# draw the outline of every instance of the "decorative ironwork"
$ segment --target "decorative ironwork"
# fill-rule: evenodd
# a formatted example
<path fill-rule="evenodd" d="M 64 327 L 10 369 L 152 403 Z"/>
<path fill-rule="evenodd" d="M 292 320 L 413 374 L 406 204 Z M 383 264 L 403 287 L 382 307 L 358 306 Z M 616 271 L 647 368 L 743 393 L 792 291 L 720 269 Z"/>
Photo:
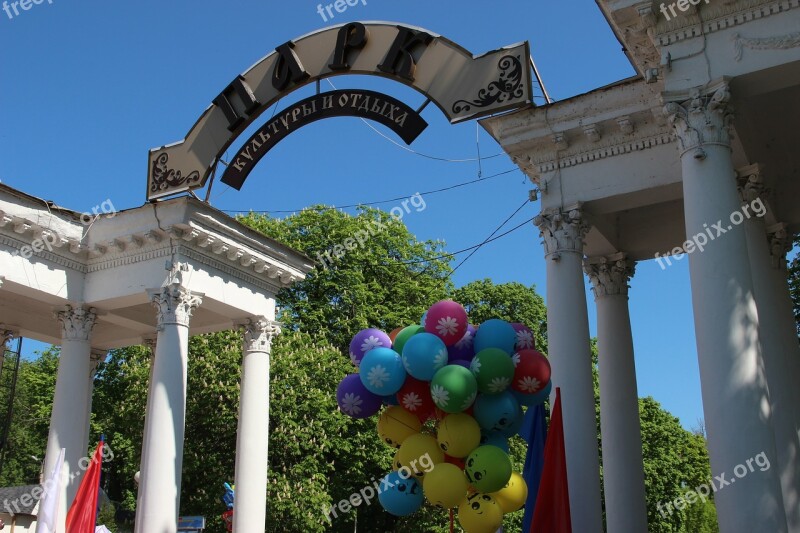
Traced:
<path fill-rule="evenodd" d="M 168 168 L 167 163 L 170 156 L 166 153 L 162 153 L 153 161 L 152 175 L 151 192 L 155 192 L 183 185 L 184 183 L 191 185 L 200 181 L 200 172 L 194 171 L 184 177 L 181 172 Z"/>
<path fill-rule="evenodd" d="M 523 79 L 523 68 L 519 56 L 503 56 L 498 63 L 501 73 L 499 79 L 490 83 L 488 87 L 480 90 L 477 99 L 471 101 L 461 100 L 454 103 L 452 110 L 456 114 L 471 110 L 473 106 L 482 108 L 497 103 L 501 103 L 521 98 L 524 94 Z"/>

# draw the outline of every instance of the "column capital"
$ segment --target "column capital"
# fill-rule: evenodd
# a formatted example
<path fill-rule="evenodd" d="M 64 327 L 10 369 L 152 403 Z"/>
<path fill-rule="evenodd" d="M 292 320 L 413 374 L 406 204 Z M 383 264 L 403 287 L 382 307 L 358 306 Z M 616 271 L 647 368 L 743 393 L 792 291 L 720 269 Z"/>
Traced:
<path fill-rule="evenodd" d="M 543 239 L 546 257 L 557 261 L 560 257 L 561 253 L 568 252 L 583 254 L 583 240 L 591 227 L 584 219 L 580 203 L 568 208 L 551 208 L 544 210 L 534 218 L 533 222 L 540 230 L 540 235 Z"/>
<path fill-rule="evenodd" d="M 152 303 L 157 310 L 157 328 L 160 332 L 165 325 L 172 324 L 188 327 L 193 312 L 200 304 L 204 295 L 201 293 L 194 292 L 179 284 L 175 283 L 158 289 L 151 289 L 147 291 L 151 299 Z"/>
<path fill-rule="evenodd" d="M 688 93 L 665 93 L 662 97 L 665 103 L 663 111 L 676 132 L 681 148 L 681 157 L 687 152 L 694 150 L 694 157 L 699 160 L 705 159 L 706 155 L 703 147 L 709 145 L 719 145 L 731 148 L 733 113 L 730 90 L 727 80 L 722 80 L 709 87 L 690 89 Z"/>
<path fill-rule="evenodd" d="M 779 223 L 767 228 L 767 233 L 772 261 L 773 267 L 782 271 L 787 271 L 787 255 L 793 248 L 793 243 L 792 234 L 789 232 L 787 223 Z"/>
<path fill-rule="evenodd" d="M 765 184 L 761 165 L 757 163 L 736 169 L 737 187 L 744 203 L 750 203 L 759 198 L 763 198 L 768 191 Z"/>
<path fill-rule="evenodd" d="M 244 340 L 244 352 L 265 352 L 269 353 L 271 350 L 271 344 L 275 337 L 280 334 L 282 325 L 278 322 L 267 319 L 266 317 L 261 316 L 248 319 L 236 324 L 237 328 L 242 331 Z"/>
<path fill-rule="evenodd" d="M 615 295 L 623 295 L 627 297 L 629 287 L 628 283 L 635 273 L 635 262 L 627 257 L 625 253 L 619 253 L 609 256 L 598 256 L 584 259 L 584 271 L 590 279 L 593 285 L 592 289 L 596 299 L 606 296 Z"/>
<path fill-rule="evenodd" d="M 2 349 L 16 337 L 20 336 L 19 335 L 18 331 L 15 330 L 8 326 L 4 324 L 0 324 L 0 341 L 2 341 Z"/>
<path fill-rule="evenodd" d="M 97 319 L 96 309 L 81 304 L 75 307 L 68 305 L 61 310 L 56 310 L 54 315 L 61 325 L 63 340 L 69 340 L 88 341 Z"/>
<path fill-rule="evenodd" d="M 149 349 L 150 353 L 151 360 L 155 355 L 157 343 L 157 335 L 153 334 L 151 335 L 146 335 L 142 337 L 142 345 Z"/>
<path fill-rule="evenodd" d="M 93 378 L 96 373 L 98 365 L 105 360 L 108 354 L 108 350 L 101 349 L 97 348 L 92 348 L 90 352 L 90 373 Z"/>

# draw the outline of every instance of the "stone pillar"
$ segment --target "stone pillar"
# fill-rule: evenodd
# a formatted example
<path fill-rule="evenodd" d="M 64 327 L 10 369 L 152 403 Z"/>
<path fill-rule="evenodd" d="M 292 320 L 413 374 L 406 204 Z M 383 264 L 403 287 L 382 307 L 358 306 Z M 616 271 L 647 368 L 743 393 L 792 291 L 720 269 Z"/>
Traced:
<path fill-rule="evenodd" d="M 2 376 L 2 373 L 5 355 L 5 350 L 10 349 L 9 345 L 12 341 L 17 335 L 13 330 L 9 329 L 2 325 L 0 325 L 0 337 L 2 341 L 2 346 L 0 346 L 0 376 Z"/>
<path fill-rule="evenodd" d="M 200 304 L 202 295 L 190 291 L 177 282 L 168 286 L 148 291 L 157 310 L 157 346 L 151 372 L 146 415 L 135 528 L 136 533 L 176 533 L 180 505 L 181 477 L 185 426 L 189 325 L 191 314 Z"/>
<path fill-rule="evenodd" d="M 90 353 L 89 391 L 87 409 L 87 422 L 85 430 L 85 443 L 88 450 L 91 427 L 90 423 L 92 410 L 92 398 L 94 385 L 94 381 L 99 363 L 105 360 L 108 354 L 108 350 L 92 349 Z"/>
<path fill-rule="evenodd" d="M 786 532 L 787 528 L 777 468 L 761 472 L 758 468 L 739 479 L 733 473 L 737 466 L 762 453 L 776 465 L 776 452 L 769 392 L 759 345 L 757 313 L 744 226 L 732 219 L 733 213 L 741 213 L 741 202 L 737 192 L 731 152 L 729 127 L 732 121 L 731 98 L 727 84 L 721 82 L 707 92 L 694 89 L 687 95 L 664 96 L 669 101 L 664 109 L 677 134 L 682 165 L 684 208 L 697 347 L 705 418 L 712 470 L 715 475 L 724 475 L 727 482 L 715 494 L 720 530 L 724 533 L 751 533 L 755 531 Z"/>
<path fill-rule="evenodd" d="M 602 533 L 602 510 L 600 493 L 599 460 L 587 308 L 582 266 L 583 240 L 589 228 L 582 216 L 579 204 L 566 209 L 547 209 L 533 220 L 539 228 L 544 241 L 547 273 L 547 308 L 549 355 L 553 373 L 553 391 L 560 386 L 563 413 L 565 446 L 573 531 L 584 533 Z"/>
<path fill-rule="evenodd" d="M 269 382 L 271 342 L 280 332 L 279 325 L 261 316 L 248 321 L 242 325 L 244 341 L 239 415 L 237 439 L 235 480 L 236 491 L 233 532 L 238 533 L 255 533 L 265 531 L 268 459 Z"/>
<path fill-rule="evenodd" d="M 648 525 L 638 396 L 632 335 L 628 301 L 628 282 L 635 272 L 635 263 L 627 258 L 625 254 L 620 253 L 607 257 L 595 257 L 585 261 L 585 270 L 592 282 L 597 311 L 601 434 L 602 438 L 603 476 L 607 529 L 611 532 L 646 532 Z"/>
<path fill-rule="evenodd" d="M 61 326 L 62 339 L 55 392 L 48 439 L 44 470 L 45 476 L 49 476 L 56 465 L 61 449 L 66 449 L 62 472 L 67 483 L 62 487 L 59 496 L 59 508 L 56 529 L 57 533 L 64 533 L 66 514 L 75 496 L 83 472 L 79 466 L 80 459 L 86 457 L 88 452 L 86 428 L 89 422 L 88 406 L 90 401 L 91 391 L 89 384 L 91 346 L 90 341 L 91 333 L 96 321 L 94 309 L 81 305 L 74 307 L 68 305 L 62 310 L 56 312 L 55 316 Z"/>

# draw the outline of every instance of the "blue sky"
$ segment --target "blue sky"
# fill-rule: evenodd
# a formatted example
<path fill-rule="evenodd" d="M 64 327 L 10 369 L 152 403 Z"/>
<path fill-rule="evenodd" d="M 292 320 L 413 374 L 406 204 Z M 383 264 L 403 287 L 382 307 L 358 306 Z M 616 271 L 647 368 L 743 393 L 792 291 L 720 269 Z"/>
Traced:
<path fill-rule="evenodd" d="M 414 24 L 445 36 L 477 54 L 527 39 L 550 94 L 558 101 L 631 76 L 634 72 L 593 0 L 525 1 L 367 0 L 326 23 L 317 12 L 317 1 L 191 0 L 119 2 L 46 0 L 12 18 L 0 11 L 0 47 L 3 51 L 0 83 L 0 179 L 7 184 L 73 209 L 87 211 L 109 199 L 117 209 L 136 207 L 145 201 L 147 149 L 181 140 L 212 99 L 235 77 L 283 42 L 328 25 L 353 20 L 386 20 Z M 283 141 L 257 167 L 240 193 L 217 183 L 210 203 L 227 210 L 286 210 L 317 203 L 343 205 L 408 195 L 477 179 L 479 170 L 477 162 L 454 163 L 434 161 L 397 148 L 356 119 L 343 118 L 315 123 Z M 664 271 L 652 261 L 639 263 L 630 298 L 640 396 L 653 396 L 690 428 L 702 415 L 687 262 L 678 263 Z M 450 251 L 480 243 L 525 200 L 531 185 L 518 170 L 485 182 L 426 197 L 426 210 L 407 214 L 404 220 L 419 239 L 444 239 Z M 516 281 L 545 288 L 545 265 L 537 229 L 527 226 L 481 249 L 453 276 L 457 286 L 489 276 L 497 283 Z M 451 127 L 434 105 L 422 113 L 430 126 L 412 146 L 417 152 L 453 159 L 476 158 L 476 134 L 483 158 L 502 152 L 495 142 L 472 122 Z M 408 88 L 384 80 L 344 77 L 332 80 L 339 88 L 360 87 L 386 91 L 416 108 L 424 98 Z M 487 176 L 515 168 L 505 155 L 482 161 L 480 171 Z M 511 228 L 534 216 L 540 208 L 537 203 L 525 206 L 505 228 Z M 279 103 L 280 109 L 313 93 L 310 86 Z M 591 329 L 595 333 L 595 308 L 587 284 Z M 27 352 L 42 346 L 27 342 Z"/>

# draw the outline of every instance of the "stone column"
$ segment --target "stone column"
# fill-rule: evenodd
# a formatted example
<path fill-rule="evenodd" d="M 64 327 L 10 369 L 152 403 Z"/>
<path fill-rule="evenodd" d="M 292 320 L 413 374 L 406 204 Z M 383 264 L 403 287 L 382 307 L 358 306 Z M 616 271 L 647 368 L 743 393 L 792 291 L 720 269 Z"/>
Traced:
<path fill-rule="evenodd" d="M 2 373 L 6 349 L 10 349 L 9 345 L 12 341 L 17 335 L 14 331 L 10 329 L 6 329 L 3 325 L 0 325 L 0 337 L 2 340 L 2 345 L 0 348 L 0 376 L 2 376 Z"/>
<path fill-rule="evenodd" d="M 257 317 L 241 325 L 244 339 L 240 402 L 237 440 L 235 482 L 236 491 L 233 532 L 238 533 L 255 533 L 265 531 L 268 459 L 269 382 L 271 342 L 280 332 L 279 325 L 262 317 Z"/>
<path fill-rule="evenodd" d="M 584 533 L 602 533 L 602 510 L 600 493 L 599 460 L 587 308 L 582 266 L 583 240 L 589 229 L 578 204 L 567 209 L 546 209 L 533 222 L 540 229 L 545 251 L 547 274 L 547 308 L 549 355 L 553 373 L 553 391 L 560 386 L 563 413 L 565 446 L 573 531 Z"/>
<path fill-rule="evenodd" d="M 90 340 L 92 330 L 96 322 L 95 310 L 82 305 L 68 306 L 54 314 L 61 326 L 62 339 L 55 392 L 48 439 L 44 470 L 45 476 L 49 476 L 55 466 L 60 454 L 61 448 L 66 449 L 62 472 L 67 483 L 61 489 L 59 496 L 59 508 L 56 529 L 57 533 L 64 533 L 65 529 L 64 525 L 68 509 L 73 501 L 83 472 L 79 466 L 80 459 L 86 457 L 88 452 L 86 429 L 89 422 L 88 406 L 90 401 L 91 391 L 89 383 L 91 345 Z"/>
<path fill-rule="evenodd" d="M 715 494 L 720 530 L 726 533 L 751 533 L 755 531 L 786 532 L 787 528 L 777 469 L 757 470 L 737 479 L 733 473 L 736 466 L 763 453 L 773 465 L 777 462 L 769 392 L 759 345 L 758 320 L 744 226 L 732 219 L 733 213 L 741 213 L 741 202 L 737 192 L 731 152 L 729 127 L 732 121 L 728 84 L 720 83 L 706 92 L 695 89 L 688 95 L 665 96 L 666 100 L 681 99 L 667 103 L 664 110 L 678 135 L 682 165 L 684 208 L 697 347 L 705 418 L 712 469 L 714 475 L 724 475 L 727 483 Z"/>
<path fill-rule="evenodd" d="M 638 397 L 633 344 L 628 299 L 628 282 L 635 272 L 635 263 L 627 258 L 625 254 L 620 253 L 607 257 L 593 257 L 585 262 L 585 271 L 592 282 L 597 311 L 597 322 L 603 475 L 607 529 L 611 532 L 646 532 L 648 524 Z"/>
<path fill-rule="evenodd" d="M 87 409 L 87 422 L 85 430 L 85 443 L 88 450 L 91 427 L 90 423 L 92 410 L 92 398 L 94 385 L 94 381 L 99 363 L 105 360 L 108 354 L 108 350 L 95 349 L 93 348 L 90 353 L 89 391 Z"/>
<path fill-rule="evenodd" d="M 191 291 L 176 282 L 168 286 L 148 291 L 157 310 L 157 346 L 151 372 L 146 415 L 135 528 L 136 533 L 176 533 L 180 505 L 181 477 L 185 426 L 189 325 L 191 314 L 200 304 L 202 295 Z"/>

